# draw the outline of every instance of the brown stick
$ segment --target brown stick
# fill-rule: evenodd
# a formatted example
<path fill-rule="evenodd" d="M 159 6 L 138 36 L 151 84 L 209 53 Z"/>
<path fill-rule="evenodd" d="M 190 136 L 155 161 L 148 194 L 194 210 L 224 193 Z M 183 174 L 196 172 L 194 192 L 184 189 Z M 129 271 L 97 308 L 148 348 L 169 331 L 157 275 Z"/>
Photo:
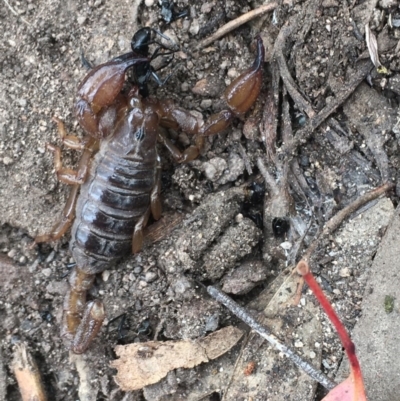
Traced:
<path fill-rule="evenodd" d="M 228 33 L 234 30 L 245 23 L 255 18 L 276 8 L 278 4 L 277 2 L 272 2 L 272 3 L 261 6 L 258 8 L 242 15 L 239 17 L 229 22 L 216 31 L 214 34 L 200 42 L 196 47 L 196 51 L 207 46 L 214 42 L 216 40 L 222 37 Z"/>
<path fill-rule="evenodd" d="M 25 344 L 22 343 L 16 346 L 16 348 L 12 365 L 13 370 L 16 377 L 23 401 L 47 401 L 47 397 L 44 390 L 41 379 L 39 370 L 36 363 L 28 352 Z"/>

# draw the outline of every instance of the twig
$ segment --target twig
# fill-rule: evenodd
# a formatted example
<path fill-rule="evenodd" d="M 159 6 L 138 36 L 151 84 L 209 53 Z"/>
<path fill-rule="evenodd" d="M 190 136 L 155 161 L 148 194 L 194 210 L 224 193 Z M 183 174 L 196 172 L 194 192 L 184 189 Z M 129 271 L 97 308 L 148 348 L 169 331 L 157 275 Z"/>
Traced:
<path fill-rule="evenodd" d="M 14 357 L 12 365 L 13 370 L 16 377 L 21 395 L 23 401 L 47 401 L 47 397 L 44 390 L 41 379 L 39 370 L 36 363 L 28 351 L 25 344 L 23 343 L 17 345 L 14 353 Z"/>
<path fill-rule="evenodd" d="M 283 53 L 283 49 L 285 46 L 286 40 L 292 32 L 294 27 L 290 25 L 284 25 L 281 29 L 277 38 L 275 42 L 274 49 L 274 55 L 279 67 L 281 77 L 289 94 L 299 109 L 307 114 L 309 118 L 313 118 L 315 115 L 315 113 L 308 101 L 302 96 L 297 88 L 295 83 L 290 73 L 285 60 Z"/>
<path fill-rule="evenodd" d="M 347 83 L 343 83 L 343 90 L 336 94 L 336 98 L 331 102 L 314 117 L 308 121 L 303 129 L 297 131 L 296 136 L 293 140 L 285 144 L 282 148 L 283 156 L 291 158 L 291 156 L 301 144 L 305 143 L 309 137 L 313 134 L 314 130 L 318 127 L 350 96 L 361 82 L 363 81 L 373 66 L 371 60 L 359 62 L 358 68 L 351 81 Z"/>
<path fill-rule="evenodd" d="M 3 0 L 4 2 L 13 14 L 20 18 L 23 22 L 29 26 L 31 26 L 31 24 L 16 11 L 14 10 L 8 2 L 8 0 Z"/>
<path fill-rule="evenodd" d="M 279 190 L 278 186 L 275 181 L 274 177 L 270 174 L 265 165 L 261 157 L 257 157 L 257 166 L 260 171 L 260 172 L 269 188 L 270 192 L 271 192 L 275 195 L 279 194 Z"/>
<path fill-rule="evenodd" d="M 234 314 L 249 326 L 278 350 L 283 353 L 293 362 L 324 387 L 330 390 L 336 386 L 336 384 L 320 371 L 311 365 L 292 350 L 282 343 L 265 327 L 260 324 L 242 307 L 221 291 L 212 286 L 208 286 L 207 291 L 213 298 L 225 306 Z"/>
<path fill-rule="evenodd" d="M 273 10 L 278 6 L 277 2 L 272 2 L 272 3 L 261 6 L 258 8 L 242 15 L 239 17 L 229 22 L 216 31 L 214 34 L 200 42 L 196 47 L 197 50 L 204 48 L 225 35 L 258 16 Z"/>
<path fill-rule="evenodd" d="M 303 259 L 308 262 L 312 254 L 313 254 L 319 243 L 322 239 L 336 230 L 343 221 L 359 208 L 365 204 L 377 198 L 386 192 L 394 187 L 394 183 L 385 183 L 385 184 L 366 193 L 358 198 L 350 204 L 335 214 L 325 225 L 323 229 L 320 233 L 317 238 L 315 238 L 306 251 L 303 256 Z"/>

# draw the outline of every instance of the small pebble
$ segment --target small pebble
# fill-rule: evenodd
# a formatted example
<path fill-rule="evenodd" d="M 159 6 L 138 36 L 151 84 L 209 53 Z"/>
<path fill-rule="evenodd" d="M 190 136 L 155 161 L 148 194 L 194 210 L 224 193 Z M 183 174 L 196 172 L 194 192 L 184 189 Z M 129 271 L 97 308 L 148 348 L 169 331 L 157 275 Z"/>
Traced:
<path fill-rule="evenodd" d="M 224 158 L 216 157 L 211 159 L 203 164 L 204 173 L 207 179 L 214 182 L 215 181 L 222 176 L 222 175 L 226 169 L 227 169 L 228 165 Z"/>
<path fill-rule="evenodd" d="M 80 16 L 76 19 L 79 25 L 83 25 L 85 23 L 86 19 L 86 17 L 85 17 L 82 15 Z"/>
<path fill-rule="evenodd" d="M 213 332 L 213 331 L 217 330 L 219 323 L 219 314 L 214 314 L 208 318 L 206 322 L 205 330 L 209 332 Z"/>
<path fill-rule="evenodd" d="M 141 266 L 137 266 L 133 269 L 133 273 L 138 274 L 140 274 L 142 271 L 143 270 Z"/>
<path fill-rule="evenodd" d="M 231 78 L 236 78 L 238 75 L 238 73 L 236 69 L 234 68 L 230 68 L 227 73 L 227 76 Z"/>
<path fill-rule="evenodd" d="M 111 272 L 109 270 L 105 270 L 104 272 L 103 270 L 102 277 L 103 281 L 106 282 L 107 282 L 110 276 Z"/>
<path fill-rule="evenodd" d="M 152 7 L 154 4 L 154 0 L 145 0 L 145 3 L 146 7 Z"/>
<path fill-rule="evenodd" d="M 158 278 L 158 274 L 154 272 L 147 272 L 145 275 L 145 281 L 148 283 L 150 283 L 154 281 Z"/>
<path fill-rule="evenodd" d="M 27 104 L 27 100 L 23 98 L 21 98 L 17 100 L 18 104 L 22 107 L 25 107 Z"/>
<path fill-rule="evenodd" d="M 86 19 L 86 17 L 84 16 L 79 16 L 77 19 L 77 21 L 79 25 L 83 25 L 85 23 Z"/>
<path fill-rule="evenodd" d="M 240 212 L 239 214 L 237 214 L 235 218 L 235 222 L 238 223 L 242 222 L 244 217 Z"/>
<path fill-rule="evenodd" d="M 7 254 L 7 255 L 9 258 L 13 258 L 15 257 L 17 253 L 16 249 L 11 249 Z"/>
<path fill-rule="evenodd" d="M 290 250 L 292 248 L 292 244 L 290 242 L 286 241 L 282 243 L 281 242 L 280 247 L 283 248 L 285 250 Z"/>
<path fill-rule="evenodd" d="M 210 99 L 205 99 L 201 101 L 200 106 L 203 110 L 209 109 L 212 105 L 213 101 Z"/>
<path fill-rule="evenodd" d="M 50 277 L 52 273 L 52 272 L 51 268 L 45 268 L 41 270 L 42 274 L 46 277 Z"/>
<path fill-rule="evenodd" d="M 189 29 L 190 34 L 194 36 L 197 35 L 200 29 L 200 25 L 198 20 L 197 19 L 193 19 Z"/>

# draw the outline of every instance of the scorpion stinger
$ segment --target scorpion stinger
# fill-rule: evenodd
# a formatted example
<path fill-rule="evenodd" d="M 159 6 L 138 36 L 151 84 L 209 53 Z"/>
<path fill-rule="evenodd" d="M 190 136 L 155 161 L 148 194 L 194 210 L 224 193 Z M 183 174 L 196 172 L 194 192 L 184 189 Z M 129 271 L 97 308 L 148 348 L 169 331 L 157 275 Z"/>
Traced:
<path fill-rule="evenodd" d="M 257 53 L 253 65 L 232 82 L 226 89 L 224 95 L 226 109 L 209 117 L 206 121 L 179 107 L 171 100 L 160 100 L 143 94 L 147 87 L 151 67 L 147 40 L 141 40 L 152 30 L 141 30 L 136 51 L 128 53 L 96 67 L 86 75 L 78 88 L 75 109 L 76 117 L 86 136 L 82 139 L 67 134 L 62 122 L 56 118 L 60 135 L 65 145 L 82 151 L 82 156 L 76 171 L 62 167 L 60 148 L 52 145 L 48 148 L 54 152 L 54 165 L 59 180 L 72 185 L 71 193 L 60 219 L 49 234 L 35 237 L 35 243 L 58 240 L 72 224 L 71 232 L 70 249 L 76 264 L 69 277 L 69 288 L 63 302 L 62 336 L 72 352 L 83 353 L 88 348 L 102 326 L 105 315 L 103 304 L 97 300 L 86 302 L 86 296 L 94 281 L 95 275 L 115 265 L 124 257 L 141 250 L 143 239 L 143 230 L 151 214 L 157 220 L 161 215 L 161 169 L 156 147 L 158 139 L 166 146 L 176 160 L 181 163 L 193 160 L 201 151 L 205 136 L 217 134 L 227 128 L 234 117 L 242 117 L 252 107 L 258 96 L 262 82 L 262 67 L 264 59 L 264 49 L 261 38 L 257 37 Z M 195 144 L 182 152 L 159 130 L 160 126 L 184 131 L 195 136 Z M 129 91 L 123 90 L 126 82 L 125 72 L 130 68 L 134 69 L 141 83 L 136 83 Z"/>

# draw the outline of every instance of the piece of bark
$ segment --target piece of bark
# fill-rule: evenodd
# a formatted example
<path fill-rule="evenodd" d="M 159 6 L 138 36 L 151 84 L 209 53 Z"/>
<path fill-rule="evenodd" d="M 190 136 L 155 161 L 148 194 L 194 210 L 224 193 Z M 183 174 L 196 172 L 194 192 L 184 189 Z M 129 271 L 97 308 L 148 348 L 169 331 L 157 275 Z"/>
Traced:
<path fill-rule="evenodd" d="M 219 357 L 229 350 L 239 341 L 243 334 L 242 331 L 232 326 L 229 326 L 213 333 L 204 338 L 196 340 L 169 341 L 165 342 L 152 341 L 144 343 L 136 343 L 123 346 L 116 346 L 115 351 L 119 359 L 112 361 L 110 365 L 118 370 L 115 380 L 123 391 L 132 391 L 140 389 L 148 385 L 156 383 L 167 375 L 171 370 L 179 368 L 191 368 L 200 364 Z"/>

